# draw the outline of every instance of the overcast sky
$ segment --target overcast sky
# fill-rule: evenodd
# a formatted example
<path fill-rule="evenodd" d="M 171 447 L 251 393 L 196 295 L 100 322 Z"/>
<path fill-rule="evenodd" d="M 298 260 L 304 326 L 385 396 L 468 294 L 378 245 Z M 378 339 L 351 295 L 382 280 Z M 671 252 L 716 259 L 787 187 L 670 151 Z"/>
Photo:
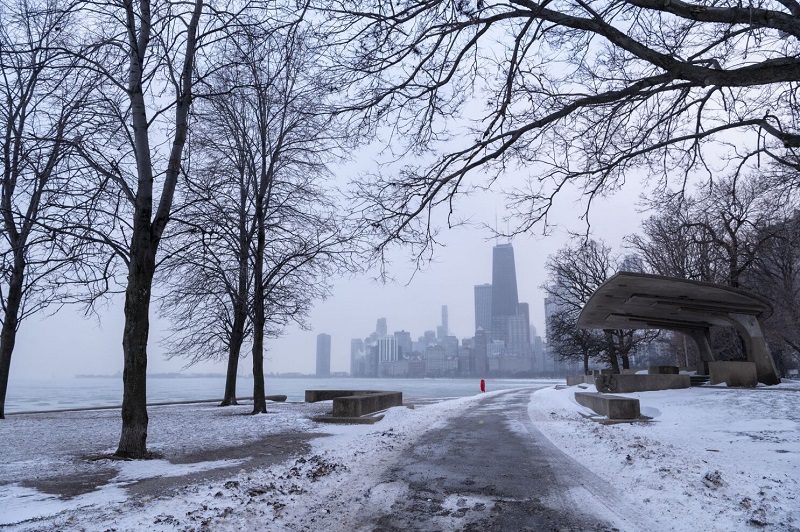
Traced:
<path fill-rule="evenodd" d="M 443 231 L 441 240 L 447 247 L 437 249 L 435 262 L 415 275 L 399 250 L 391 272 L 398 282 L 382 286 L 369 276 L 336 281 L 332 297 L 316 305 L 310 316 L 311 332 L 291 327 L 281 339 L 268 341 L 266 371 L 314 373 L 315 367 L 316 334 L 323 332 L 332 335 L 332 371 L 349 371 L 350 339 L 366 337 L 374 331 L 378 317 L 387 317 L 389 333 L 406 329 L 415 339 L 440 324 L 441 306 L 448 305 L 451 333 L 461 338 L 474 334 L 473 285 L 491 282 L 492 247 L 495 243 L 490 234 L 471 228 L 460 227 Z M 78 308 L 66 307 L 53 317 L 33 317 L 22 323 L 11 366 L 11 378 L 56 377 L 80 374 L 113 374 L 123 368 L 121 341 L 123 324 L 121 299 L 102 311 L 100 320 L 84 318 Z M 585 231 L 586 226 L 579 218 L 584 208 L 565 195 L 556 206 L 551 219 L 561 227 L 546 237 L 536 234 L 519 236 L 512 241 L 515 253 L 519 299 L 529 303 L 532 323 L 544 336 L 544 294 L 539 288 L 545 279 L 544 266 L 547 256 L 565 244 L 567 230 Z M 636 202 L 643 188 L 634 183 L 608 200 L 597 203 L 592 212 L 592 236 L 605 240 L 619 252 L 622 237 L 637 230 L 642 216 L 637 210 Z M 149 345 L 149 372 L 180 371 L 186 362 L 180 360 L 167 361 L 158 341 L 167 327 L 154 318 Z M 497 213 L 490 198 L 475 196 L 463 205 L 462 216 L 490 222 Z M 225 372 L 224 361 L 193 366 L 187 372 Z M 249 356 L 239 365 L 241 374 L 249 371 L 251 360 Z"/>

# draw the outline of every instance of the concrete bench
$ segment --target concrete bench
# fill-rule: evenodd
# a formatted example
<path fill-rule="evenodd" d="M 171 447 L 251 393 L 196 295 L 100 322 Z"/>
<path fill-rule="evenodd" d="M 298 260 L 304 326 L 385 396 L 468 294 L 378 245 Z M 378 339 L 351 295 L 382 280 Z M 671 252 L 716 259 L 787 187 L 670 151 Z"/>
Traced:
<path fill-rule="evenodd" d="M 689 388 L 691 383 L 688 375 L 672 374 L 622 375 L 623 374 L 604 374 L 595 376 L 594 383 L 598 391 L 608 393 L 630 393 L 634 392 Z"/>
<path fill-rule="evenodd" d="M 607 394 L 591 392 L 575 392 L 575 398 L 578 403 L 591 409 L 597 413 L 605 416 L 611 419 L 638 419 L 640 416 L 640 405 L 638 399 L 628 398 Z"/>
<path fill-rule="evenodd" d="M 333 406 L 332 417 L 353 418 L 358 417 L 395 406 L 402 406 L 402 392 L 392 391 L 350 390 L 305 390 L 305 402 L 314 402 L 328 400 L 333 400 Z"/>

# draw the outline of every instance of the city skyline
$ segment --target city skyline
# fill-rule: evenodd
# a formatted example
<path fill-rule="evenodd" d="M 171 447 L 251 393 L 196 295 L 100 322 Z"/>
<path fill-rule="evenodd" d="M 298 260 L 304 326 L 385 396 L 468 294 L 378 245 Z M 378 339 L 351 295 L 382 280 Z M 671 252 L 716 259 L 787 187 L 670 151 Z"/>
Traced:
<path fill-rule="evenodd" d="M 447 305 L 441 305 L 440 321 L 439 325 L 430 324 L 413 334 L 405 329 L 392 330 L 386 317 L 377 318 L 375 328 L 370 334 L 350 340 L 350 376 L 365 377 L 550 377 L 567 372 L 567 365 L 554 360 L 545 343 L 530 323 L 530 305 L 519 301 L 516 279 L 516 271 L 513 244 L 496 244 L 492 249 L 492 282 L 473 286 L 475 331 L 460 337 L 449 332 L 449 310 Z M 493 324 L 491 330 L 484 329 L 485 324 Z"/>
<path fill-rule="evenodd" d="M 457 227 L 442 233 L 442 247 L 437 249 L 432 261 L 420 269 L 399 249 L 391 255 L 390 277 L 383 283 L 377 270 L 357 276 L 335 279 L 331 298 L 315 302 L 304 328 L 290 324 L 280 337 L 266 339 L 265 372 L 314 374 L 316 337 L 321 332 L 336 330 L 343 333 L 332 336 L 331 371 L 349 372 L 350 339 L 374 328 L 377 317 L 385 316 L 390 324 L 402 324 L 406 330 L 423 330 L 440 321 L 440 305 L 448 304 L 450 331 L 460 337 L 474 334 L 474 286 L 491 280 L 491 252 L 494 239 L 491 234 L 466 227 Z M 33 316 L 21 326 L 17 344 L 18 353 L 11 365 L 11 378 L 57 377 L 82 373 L 115 374 L 122 371 L 121 341 L 123 324 L 122 297 L 115 296 L 100 305 L 96 314 L 86 314 L 80 307 L 66 306 L 54 315 Z M 564 208 L 555 212 L 551 221 L 559 227 L 545 235 L 522 235 L 513 240 L 518 270 L 518 293 L 530 303 L 531 324 L 542 334 L 544 330 L 544 293 L 540 287 L 546 278 L 545 260 L 562 246 L 571 231 L 586 231 L 586 225 L 575 212 Z M 160 340 L 169 334 L 168 322 L 158 315 L 155 305 L 152 311 L 148 372 L 225 373 L 224 360 L 212 360 L 187 367 L 185 358 L 168 358 L 168 353 Z M 605 199 L 599 205 L 614 216 L 600 216 L 592 221 L 592 229 L 616 249 L 621 249 L 622 238 L 637 226 L 643 215 L 633 208 L 636 197 L 634 193 Z M 240 364 L 241 371 L 248 372 L 252 363 L 248 355 Z M 571 206 L 569 199 L 565 199 L 565 206 Z"/>

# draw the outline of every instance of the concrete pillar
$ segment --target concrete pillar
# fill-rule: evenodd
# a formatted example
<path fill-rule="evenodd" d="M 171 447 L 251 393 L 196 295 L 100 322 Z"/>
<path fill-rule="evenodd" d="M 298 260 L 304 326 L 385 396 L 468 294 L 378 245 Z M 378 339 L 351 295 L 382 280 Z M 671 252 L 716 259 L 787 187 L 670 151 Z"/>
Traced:
<path fill-rule="evenodd" d="M 708 328 L 699 328 L 693 329 L 675 328 L 674 331 L 681 333 L 691 338 L 697 347 L 699 355 L 696 367 L 697 374 L 707 374 L 707 365 L 703 362 L 710 362 L 715 360 L 710 344 L 710 333 Z"/>
<path fill-rule="evenodd" d="M 772 356 L 763 334 L 763 328 L 760 322 L 754 315 L 744 314 L 729 313 L 730 320 L 745 340 L 746 353 L 748 361 L 755 363 L 758 381 L 764 384 L 771 385 L 778 384 L 781 382 Z"/>

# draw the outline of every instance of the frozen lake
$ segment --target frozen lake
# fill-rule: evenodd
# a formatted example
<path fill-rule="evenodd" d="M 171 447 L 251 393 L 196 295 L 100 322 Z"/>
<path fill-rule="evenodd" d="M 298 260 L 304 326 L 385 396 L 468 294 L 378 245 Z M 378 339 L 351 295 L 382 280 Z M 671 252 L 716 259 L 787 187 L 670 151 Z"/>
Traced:
<path fill-rule="evenodd" d="M 122 379 L 119 375 L 106 377 L 49 379 L 10 379 L 5 408 L 7 414 L 12 413 L 98 407 L 113 407 L 121 405 L 122 393 Z M 395 390 L 403 392 L 405 398 L 441 398 L 470 396 L 479 393 L 479 379 L 388 379 L 288 377 L 266 377 L 266 394 L 271 395 L 286 395 L 289 401 L 303 401 L 305 389 L 366 389 Z M 223 394 L 225 380 L 223 376 L 205 376 L 201 377 L 152 377 L 148 379 L 148 403 L 213 400 L 220 400 Z M 486 385 L 487 391 L 565 382 L 560 380 L 508 379 L 487 379 Z M 240 377 L 237 381 L 237 393 L 240 398 L 252 397 L 252 377 Z"/>

